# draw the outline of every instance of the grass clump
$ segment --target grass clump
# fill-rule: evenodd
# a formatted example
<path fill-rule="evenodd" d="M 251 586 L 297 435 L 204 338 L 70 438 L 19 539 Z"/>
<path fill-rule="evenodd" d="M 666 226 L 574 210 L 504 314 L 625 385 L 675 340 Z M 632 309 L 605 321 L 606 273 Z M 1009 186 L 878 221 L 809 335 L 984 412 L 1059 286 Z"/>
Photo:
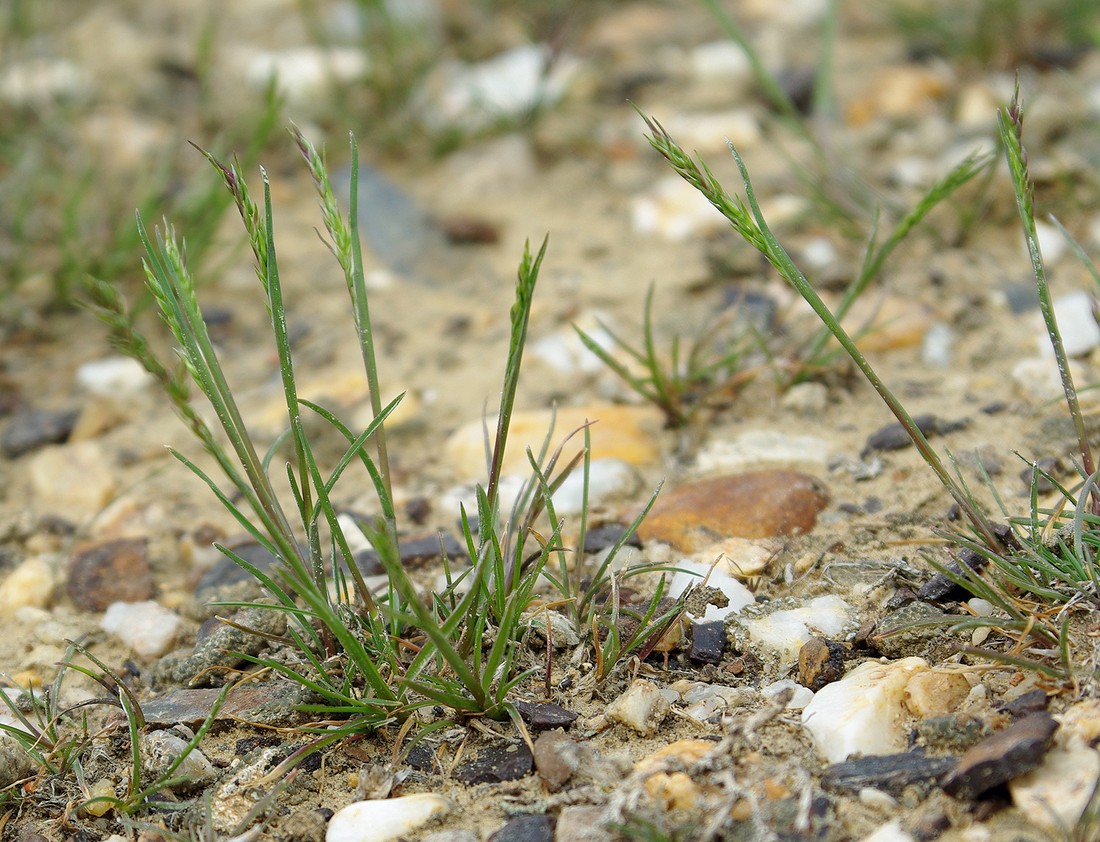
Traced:
<path fill-rule="evenodd" d="M 532 475 L 514 503 L 502 496 L 501 483 L 509 426 L 518 387 L 532 301 L 547 245 L 525 250 L 517 272 L 508 352 L 495 432 L 487 441 L 487 482 L 477 488 L 475 510 L 460 512 L 464 543 L 472 565 L 459 573 L 445 557 L 448 584 L 440 593 L 423 594 L 402 564 L 385 423 L 402 396 L 384 401 L 378 386 L 376 354 L 358 231 L 358 154 L 352 137 L 351 202 L 347 216 L 340 211 L 323 157 L 296 128 L 292 136 L 314 180 L 329 248 L 344 275 L 351 303 L 352 323 L 368 379 L 374 419 L 364 430 L 351 430 L 333 412 L 298 395 L 266 172 L 261 200 L 253 197 L 237 163 L 226 163 L 205 152 L 239 211 L 251 247 L 278 357 L 288 425 L 280 437 L 262 453 L 253 440 L 206 330 L 183 244 L 167 224 L 151 233 L 139 218 L 148 287 L 179 351 L 180 364 L 172 368 L 158 360 L 115 289 L 100 282 L 91 291 L 117 348 L 139 360 L 161 384 L 175 408 L 217 467 L 222 479 L 173 449 L 173 454 L 207 484 L 244 530 L 279 561 L 274 573 L 266 573 L 223 546 L 222 551 L 261 581 L 289 622 L 284 640 L 293 657 L 250 659 L 312 691 L 317 701 L 304 706 L 319 734 L 314 750 L 346 736 L 405 721 L 418 709 L 442 706 L 450 713 L 420 728 L 421 737 L 461 716 L 519 717 L 510 698 L 540 667 L 525 646 L 532 608 L 565 609 L 582 632 L 591 629 L 601 679 L 630 653 L 640 651 L 679 611 L 663 602 L 663 580 L 652 603 L 638 614 L 638 631 L 619 635 L 619 582 L 650 568 L 614 572 L 613 558 L 629 538 L 640 517 L 591 578 L 582 581 L 580 566 L 565 562 L 576 552 L 565 545 L 553 495 L 570 473 L 583 464 L 586 508 L 590 442 L 569 459 L 561 446 L 549 455 L 549 436 L 538 455 L 527 451 Z M 370 590 L 352 555 L 348 523 L 335 500 L 336 486 L 356 467 L 366 476 L 377 502 L 378 515 L 360 527 L 380 558 L 388 582 L 380 592 Z M 321 466 L 306 430 L 309 414 L 342 436 L 347 445 L 334 466 Z M 211 404 L 220 431 L 211 428 L 190 402 L 192 386 Z M 536 586 L 544 573 L 562 597 L 548 604 L 537 599 Z M 288 497 L 278 492 L 271 473 L 284 453 Z M 587 513 L 581 515 L 582 547 Z"/>
<path fill-rule="evenodd" d="M 650 144 L 666 158 L 675 171 L 695 187 L 724 215 L 738 235 L 763 255 L 813 309 L 828 332 L 868 380 L 911 438 L 919 453 L 957 503 L 971 530 L 970 536 L 952 535 L 954 541 L 990 562 L 984 575 L 962 564 L 958 570 L 936 565 L 965 589 L 992 602 L 999 611 L 998 618 L 977 618 L 961 625 L 993 625 L 1019 638 L 1021 647 L 1027 639 L 1040 645 L 1039 654 L 1052 656 L 1056 664 L 1043 666 L 1051 673 L 1067 679 L 1072 673 L 1067 611 L 1077 605 L 1095 606 L 1100 595 L 1095 558 L 1100 520 L 1096 503 L 1097 479 L 1081 413 L 1055 320 L 1034 224 L 1033 189 L 1027 173 L 1027 158 L 1022 141 L 1023 112 L 1017 97 L 999 116 L 1000 135 L 1012 176 L 1043 312 L 1062 376 L 1069 412 L 1078 435 L 1081 483 L 1073 489 L 1058 485 L 1062 500 L 1052 508 L 1039 507 L 1037 485 L 1041 472 L 1034 473 L 1029 514 L 1011 519 L 1009 529 L 993 522 L 950 463 L 935 452 L 901 401 L 882 380 L 839 321 L 839 312 L 830 310 L 772 232 L 759 207 L 747 167 L 735 148 L 730 149 L 741 175 L 745 198 L 727 192 L 705 163 L 688 155 L 658 122 L 647 117 Z M 972 177 L 986 161 L 970 157 L 935 187 L 930 197 Z M 916 220 L 927 209 L 920 203 L 910 216 Z M 882 247 L 889 250 L 897 238 L 895 234 Z"/>

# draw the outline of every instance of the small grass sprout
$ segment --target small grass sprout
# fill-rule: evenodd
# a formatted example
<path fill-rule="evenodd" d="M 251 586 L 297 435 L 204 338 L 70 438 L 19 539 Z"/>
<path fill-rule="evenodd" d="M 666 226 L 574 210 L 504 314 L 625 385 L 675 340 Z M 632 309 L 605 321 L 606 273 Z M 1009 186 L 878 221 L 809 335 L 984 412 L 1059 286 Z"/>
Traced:
<path fill-rule="evenodd" d="M 659 409 L 664 416 L 666 429 L 679 429 L 688 425 L 700 412 L 728 405 L 757 372 L 750 354 L 764 343 L 762 338 L 748 326 L 736 326 L 736 308 L 727 308 L 691 341 L 686 353 L 682 353 L 680 337 L 674 337 L 666 360 L 658 350 L 652 316 L 654 286 L 650 285 L 645 300 L 643 314 L 643 344 L 638 349 L 601 324 L 613 342 L 629 359 L 628 363 L 621 362 L 614 354 L 578 326 L 573 326 L 582 343 L 636 393 Z"/>

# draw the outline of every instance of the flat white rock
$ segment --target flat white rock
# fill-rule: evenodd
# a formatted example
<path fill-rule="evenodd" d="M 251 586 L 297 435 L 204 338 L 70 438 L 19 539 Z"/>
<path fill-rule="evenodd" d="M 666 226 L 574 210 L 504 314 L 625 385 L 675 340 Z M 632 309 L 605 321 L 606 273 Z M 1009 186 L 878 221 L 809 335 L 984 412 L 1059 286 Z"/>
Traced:
<path fill-rule="evenodd" d="M 1014 805 L 1032 823 L 1047 830 L 1055 837 L 1060 836 L 1065 828 L 1074 828 L 1082 817 L 1100 777 L 1100 753 L 1080 740 L 1074 740 L 1064 747 L 1055 747 L 1048 752 L 1041 766 L 1034 770 L 1009 782 L 1008 786 Z"/>
<path fill-rule="evenodd" d="M 900 820 L 894 819 L 882 825 L 868 836 L 863 837 L 862 842 L 914 842 L 915 838 L 910 834 L 901 828 Z"/>
<path fill-rule="evenodd" d="M 840 634 L 850 619 L 851 611 L 850 606 L 836 594 L 815 598 L 802 607 L 778 610 L 759 617 L 746 618 L 742 623 L 750 638 L 756 643 L 779 654 L 786 663 L 797 660 L 801 647 L 815 634 L 834 637 Z"/>
<path fill-rule="evenodd" d="M 608 719 L 619 723 L 645 736 L 653 736 L 670 710 L 670 702 L 653 683 L 642 679 L 636 679 L 628 689 L 608 706 L 606 713 Z"/>
<path fill-rule="evenodd" d="M 538 106 L 555 103 L 563 97 L 579 66 L 577 59 L 567 55 L 559 55 L 550 63 L 550 49 L 542 44 L 521 44 L 477 64 L 449 61 L 441 62 L 420 90 L 418 98 L 424 120 L 433 127 L 462 126 L 469 128 L 479 128 L 503 119 L 522 117 Z"/>
<path fill-rule="evenodd" d="M 1084 356 L 1100 344 L 1100 328 L 1094 312 L 1095 301 L 1092 295 L 1085 291 L 1077 291 L 1059 297 L 1053 301 L 1054 312 L 1066 353 L 1070 357 Z M 1045 325 L 1041 325 L 1038 340 L 1041 353 L 1046 354 L 1051 353 Z"/>
<path fill-rule="evenodd" d="M 139 655 L 151 657 L 161 656 L 171 649 L 182 624 L 180 616 L 154 601 L 143 601 L 134 603 L 116 602 L 109 605 L 101 621 L 101 628 L 113 635 Z"/>
<path fill-rule="evenodd" d="M 754 602 L 753 593 L 736 577 L 736 572 L 726 559 L 720 559 L 718 563 L 683 560 L 669 566 L 677 568 L 669 583 L 669 595 L 674 598 L 680 596 L 690 587 L 701 584 L 705 581 L 708 586 L 719 589 L 729 599 L 729 604 L 722 608 L 708 604 L 704 616 L 692 618 L 700 621 L 707 622 L 726 619 L 729 615 L 737 613 L 744 607 Z"/>
<path fill-rule="evenodd" d="M 734 473 L 765 467 L 787 466 L 825 472 L 831 447 L 826 440 L 816 436 L 789 434 L 774 430 L 749 430 L 732 439 L 715 441 L 702 449 L 696 460 L 694 471 L 702 475 Z"/>
<path fill-rule="evenodd" d="M 76 371 L 76 379 L 80 386 L 93 394 L 109 397 L 125 394 L 131 394 L 141 391 L 154 381 L 141 364 L 129 357 L 111 356 L 82 364 Z"/>
<path fill-rule="evenodd" d="M 433 793 L 422 793 L 388 799 L 377 799 L 355 802 L 343 808 L 333 815 L 328 825 L 325 838 L 326 842 L 386 842 L 408 836 L 412 838 L 415 831 L 432 819 L 450 812 L 455 806 L 454 802 L 443 796 Z"/>
<path fill-rule="evenodd" d="M 867 662 L 856 667 L 841 679 L 820 689 L 802 712 L 802 724 L 811 734 L 820 753 L 831 763 L 840 763 L 856 752 L 866 755 L 883 755 L 904 751 L 906 746 L 904 694 L 906 686 L 913 675 L 929 668 L 924 658 L 910 657 L 892 662 Z"/>

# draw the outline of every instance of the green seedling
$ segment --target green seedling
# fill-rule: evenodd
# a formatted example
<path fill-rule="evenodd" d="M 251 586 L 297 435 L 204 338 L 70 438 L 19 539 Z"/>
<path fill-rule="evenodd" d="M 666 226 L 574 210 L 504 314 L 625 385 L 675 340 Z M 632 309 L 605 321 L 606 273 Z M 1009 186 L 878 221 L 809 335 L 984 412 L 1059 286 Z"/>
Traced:
<path fill-rule="evenodd" d="M 755 376 L 757 370 L 746 365 L 751 352 L 762 344 L 761 338 L 748 327 L 727 329 L 737 314 L 728 309 L 692 340 L 686 354 L 682 354 L 679 336 L 673 339 L 666 363 L 657 348 L 652 317 L 653 288 L 651 284 L 645 300 L 643 318 L 643 345 L 637 349 L 601 324 L 616 346 L 636 364 L 641 373 L 616 358 L 614 354 L 579 327 L 573 326 L 582 343 L 641 397 L 656 406 L 664 415 L 666 428 L 674 429 L 685 427 L 703 410 L 719 408 L 732 402 L 739 390 Z"/>
<path fill-rule="evenodd" d="M 69 806 L 95 813 L 114 811 L 120 818 L 140 815 L 152 809 L 185 809 L 186 803 L 161 798 L 189 780 L 176 774 L 213 725 L 229 687 L 215 701 L 208 716 L 187 744 L 163 771 L 151 778 L 143 774 L 142 735 L 146 726 L 140 703 L 126 682 L 84 646 L 70 642 L 66 653 L 50 685 L 39 695 L 27 690 L 25 706 L 5 695 L 0 698 L 17 721 L 17 725 L 0 724 L 0 729 L 17 743 L 37 770 L 37 775 L 53 780 L 34 787 L 21 798 L 46 808 L 59 789 L 67 794 Z M 87 777 L 93 765 L 98 743 L 107 738 L 116 729 L 110 725 L 95 732 L 90 731 L 86 708 L 113 707 L 122 711 L 130 748 L 129 769 L 121 795 L 90 794 Z M 86 675 L 104 690 L 102 695 L 66 707 L 61 704 L 63 684 L 70 671 Z M 73 659 L 79 654 L 92 663 L 92 668 L 79 663 Z M 98 804 L 103 810 L 92 810 Z M 8 789 L 12 793 L 18 783 Z"/>

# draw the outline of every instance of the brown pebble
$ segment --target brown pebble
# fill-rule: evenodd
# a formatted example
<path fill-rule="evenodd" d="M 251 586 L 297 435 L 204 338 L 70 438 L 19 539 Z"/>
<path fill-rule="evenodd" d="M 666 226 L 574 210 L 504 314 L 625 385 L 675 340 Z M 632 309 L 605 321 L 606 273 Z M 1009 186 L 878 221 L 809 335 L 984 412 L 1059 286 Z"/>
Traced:
<path fill-rule="evenodd" d="M 564 733 L 557 731 L 548 731 L 539 735 L 534 744 L 533 756 L 535 766 L 539 776 L 552 793 L 560 790 L 581 764 L 582 756 L 580 745 Z"/>
<path fill-rule="evenodd" d="M 843 675 L 845 660 L 849 652 L 843 644 L 820 637 L 813 637 L 803 645 L 799 653 L 798 681 L 815 692 L 826 685 L 837 680 Z"/>
<path fill-rule="evenodd" d="M 661 495 L 638 531 L 643 541 L 662 541 L 685 553 L 700 551 L 720 538 L 734 536 L 748 538 L 766 538 L 808 531 L 815 525 L 817 515 L 828 502 L 827 491 L 820 480 L 802 473 L 783 470 L 768 470 L 715 478 L 692 483 Z"/>
<path fill-rule="evenodd" d="M 84 611 L 102 611 L 115 602 L 137 602 L 151 599 L 154 595 L 154 582 L 147 556 L 145 538 L 126 538 L 79 545 L 73 554 L 68 571 L 67 593 L 75 605 Z"/>
<path fill-rule="evenodd" d="M 1058 726 L 1057 721 L 1046 712 L 1029 715 L 978 743 L 964 754 L 957 765 L 940 783 L 947 793 L 961 799 L 973 799 L 996 786 L 1005 783 L 1038 767 L 1042 762 Z"/>

